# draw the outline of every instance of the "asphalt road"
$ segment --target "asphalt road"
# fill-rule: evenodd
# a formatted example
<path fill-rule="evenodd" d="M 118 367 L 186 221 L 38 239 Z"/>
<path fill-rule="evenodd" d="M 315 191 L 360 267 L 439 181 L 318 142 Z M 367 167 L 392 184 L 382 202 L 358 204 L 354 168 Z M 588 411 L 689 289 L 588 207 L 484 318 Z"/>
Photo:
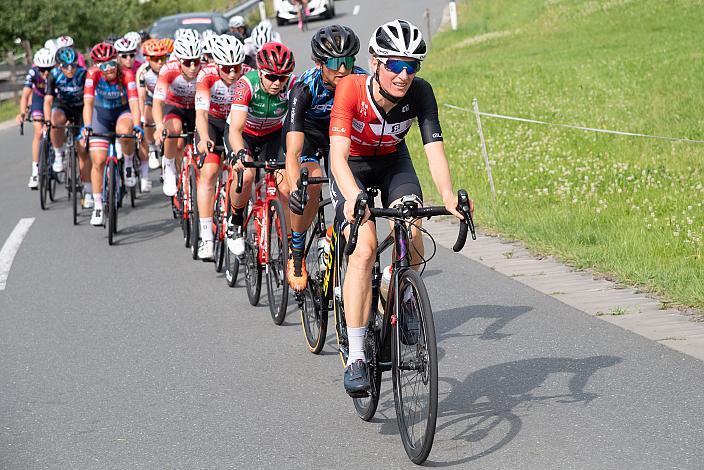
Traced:
<path fill-rule="evenodd" d="M 274 326 L 266 306 L 250 307 L 243 287 L 230 289 L 209 264 L 191 261 L 158 183 L 153 194 L 121 212 L 117 246 L 109 247 L 104 229 L 89 227 L 87 213 L 72 227 L 65 194 L 45 212 L 39 208 L 38 194 L 27 189 L 30 138 L 13 129 L 0 132 L 0 245 L 22 217 L 36 219 L 19 249 L 0 299 L 0 469 L 65 468 L 411 468 L 399 439 L 389 377 L 384 380 L 379 410 L 372 424 L 360 421 L 342 387 L 342 373 L 331 335 L 321 357 L 308 354 L 293 304 L 284 326 Z M 589 316 L 442 248 L 424 275 L 431 295 L 439 339 L 440 383 L 438 430 L 427 466 L 498 469 L 701 469 L 704 461 L 704 363 Z M 339 1 L 340 20 L 365 33 L 400 9 L 420 17 L 418 6 L 443 2 Z M 291 26 L 280 30 L 302 58 L 306 41 Z M 361 5 L 359 17 L 350 14 L 355 3 Z"/>

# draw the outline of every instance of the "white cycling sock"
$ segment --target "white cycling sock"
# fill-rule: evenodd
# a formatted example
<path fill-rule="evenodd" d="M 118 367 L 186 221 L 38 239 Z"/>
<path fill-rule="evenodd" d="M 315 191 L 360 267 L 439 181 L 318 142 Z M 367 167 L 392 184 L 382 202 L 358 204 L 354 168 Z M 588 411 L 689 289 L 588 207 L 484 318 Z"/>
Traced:
<path fill-rule="evenodd" d="M 366 327 L 354 328 L 348 327 L 347 331 L 349 343 L 349 354 L 347 362 L 347 366 L 360 359 L 365 361 L 364 346 L 364 341 L 366 333 Z"/>
<path fill-rule="evenodd" d="M 38 162 L 32 162 L 32 175 L 34 176 L 38 175 Z"/>
<path fill-rule="evenodd" d="M 60 147 L 53 147 L 53 149 L 54 153 L 57 158 L 63 155 L 65 145 Z"/>
<path fill-rule="evenodd" d="M 149 167 L 147 162 L 142 161 L 140 165 L 140 177 L 143 179 L 149 179 Z"/>
<path fill-rule="evenodd" d="M 149 152 L 156 152 L 158 148 L 155 143 L 150 143 L 149 145 L 148 143 Z"/>
<path fill-rule="evenodd" d="M 134 156 L 133 154 L 131 155 L 124 154 L 123 156 L 124 160 L 124 164 L 125 168 L 132 167 L 133 167 L 133 160 Z"/>
<path fill-rule="evenodd" d="M 206 241 L 213 241 L 212 222 L 212 217 L 208 217 L 204 218 L 200 218 L 200 236 L 201 240 Z"/>
<path fill-rule="evenodd" d="M 102 211 L 102 193 L 93 193 L 93 195 L 94 205 L 96 209 L 101 209 Z"/>
<path fill-rule="evenodd" d="M 165 157 L 164 157 L 163 161 L 164 167 L 164 169 L 169 171 L 171 174 L 176 175 L 176 171 L 175 158 L 170 159 Z"/>
<path fill-rule="evenodd" d="M 90 182 L 85 182 L 83 183 L 84 187 L 84 193 L 87 194 L 92 194 L 92 183 Z"/>

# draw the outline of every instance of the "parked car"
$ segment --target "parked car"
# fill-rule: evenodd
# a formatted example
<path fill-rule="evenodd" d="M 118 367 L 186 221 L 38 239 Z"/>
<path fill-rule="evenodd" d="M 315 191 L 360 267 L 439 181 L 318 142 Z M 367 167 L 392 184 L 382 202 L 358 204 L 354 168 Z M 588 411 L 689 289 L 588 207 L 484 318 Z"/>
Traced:
<path fill-rule="evenodd" d="M 154 22 L 149 30 L 149 34 L 151 38 L 173 37 L 175 31 L 180 28 L 188 28 L 197 30 L 200 33 L 209 29 L 214 31 L 219 34 L 227 33 L 228 29 L 228 20 L 223 16 L 217 13 L 209 12 L 192 12 L 163 17 Z"/>
<path fill-rule="evenodd" d="M 297 7 L 288 0 L 274 0 L 274 6 L 276 13 L 276 20 L 278 25 L 282 25 L 291 21 L 298 21 Z M 308 6 L 310 13 L 309 18 L 324 18 L 329 19 L 335 16 L 335 0 L 308 0 Z"/>

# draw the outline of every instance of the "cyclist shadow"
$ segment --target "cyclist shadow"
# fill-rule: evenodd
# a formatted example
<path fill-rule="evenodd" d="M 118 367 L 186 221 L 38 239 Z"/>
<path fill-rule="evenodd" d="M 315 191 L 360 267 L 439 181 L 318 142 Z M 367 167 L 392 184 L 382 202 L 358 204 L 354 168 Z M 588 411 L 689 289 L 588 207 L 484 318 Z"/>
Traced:
<path fill-rule="evenodd" d="M 130 245 L 142 243 L 155 239 L 163 237 L 180 228 L 172 219 L 162 219 L 149 222 L 142 222 L 127 226 L 119 230 L 114 241 L 116 245 Z"/>
<path fill-rule="evenodd" d="M 491 366 L 472 373 L 463 381 L 452 378 L 440 378 L 450 386 L 450 391 L 438 405 L 438 424 L 436 432 L 436 455 L 442 453 L 444 441 L 455 455 L 463 450 L 462 443 L 466 444 L 464 457 L 446 461 L 427 461 L 426 465 L 436 467 L 458 465 L 480 459 L 499 450 L 511 442 L 521 431 L 523 424 L 518 412 L 524 416 L 532 407 L 542 403 L 573 405 L 580 403 L 587 405 L 600 396 L 584 390 L 592 375 L 600 369 L 614 366 L 623 360 L 618 356 L 593 356 L 584 358 L 571 358 L 567 357 L 527 359 Z M 533 392 L 542 386 L 552 374 L 571 374 L 566 394 L 539 395 Z M 395 421 L 384 426 L 389 432 L 396 427 Z"/>
<path fill-rule="evenodd" d="M 437 342 L 439 343 L 450 338 L 465 337 L 477 337 L 482 340 L 499 340 L 511 337 L 510 333 L 502 333 L 502 329 L 519 316 L 533 310 L 533 307 L 525 306 L 483 305 L 471 305 L 435 312 L 434 313 Z M 484 319 L 494 320 L 480 333 L 471 333 L 465 334 L 453 331 L 471 320 Z"/>

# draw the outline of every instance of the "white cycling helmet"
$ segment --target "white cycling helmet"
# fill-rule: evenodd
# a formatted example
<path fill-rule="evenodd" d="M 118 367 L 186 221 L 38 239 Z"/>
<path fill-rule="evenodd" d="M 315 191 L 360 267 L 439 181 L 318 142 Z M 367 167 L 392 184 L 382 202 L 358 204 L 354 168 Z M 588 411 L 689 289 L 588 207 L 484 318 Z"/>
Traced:
<path fill-rule="evenodd" d="M 114 46 L 118 53 L 122 53 L 135 52 L 139 47 L 139 42 L 129 38 L 125 36 L 117 40 L 114 44 Z"/>
<path fill-rule="evenodd" d="M 134 41 L 138 44 L 138 48 L 142 41 L 142 37 L 139 32 L 131 31 L 127 33 L 123 36 L 123 37 L 130 40 L 130 41 Z"/>
<path fill-rule="evenodd" d="M 212 46 L 214 39 L 218 36 L 214 31 L 210 30 L 205 30 L 201 35 L 201 42 L 202 52 L 205 54 L 212 54 Z"/>
<path fill-rule="evenodd" d="M 273 27 L 272 23 L 270 20 L 266 19 L 261 21 L 260 21 L 259 25 L 261 25 L 266 28 L 270 31 L 272 31 Z"/>
<path fill-rule="evenodd" d="M 240 40 L 233 36 L 229 35 L 216 36 L 212 49 L 212 54 L 215 61 L 218 65 L 237 65 L 243 63 L 245 58 L 244 46 Z"/>
<path fill-rule="evenodd" d="M 235 28 L 244 27 L 245 25 L 245 21 L 243 17 L 238 15 L 237 15 L 230 18 L 229 23 L 229 27 L 231 28 Z"/>
<path fill-rule="evenodd" d="M 174 40 L 178 39 L 180 37 L 185 34 L 195 34 L 196 38 L 199 38 L 199 34 L 197 30 L 186 28 L 178 28 L 174 33 Z"/>
<path fill-rule="evenodd" d="M 34 65 L 41 68 L 47 68 L 55 66 L 55 52 L 47 47 L 39 49 L 34 55 L 33 60 Z"/>
<path fill-rule="evenodd" d="M 70 36 L 64 35 L 59 37 L 55 39 L 55 41 L 57 48 L 70 47 L 74 46 L 74 42 L 73 40 Z"/>
<path fill-rule="evenodd" d="M 267 25 L 262 22 L 257 25 L 252 31 L 250 36 L 251 40 L 257 51 L 266 43 L 271 41 L 271 29 Z"/>
<path fill-rule="evenodd" d="M 189 29 L 180 34 L 178 38 L 174 42 L 174 54 L 177 59 L 198 59 L 202 57 L 202 47 L 197 32 Z"/>
<path fill-rule="evenodd" d="M 371 36 L 369 44 L 369 53 L 377 57 L 381 57 L 398 56 L 420 60 L 424 60 L 427 52 L 427 48 L 425 42 L 419 29 L 408 21 L 397 19 L 379 26 Z"/>
<path fill-rule="evenodd" d="M 54 39 L 49 39 L 44 43 L 44 48 L 48 49 L 54 52 L 56 52 L 58 49 L 57 41 Z"/>

